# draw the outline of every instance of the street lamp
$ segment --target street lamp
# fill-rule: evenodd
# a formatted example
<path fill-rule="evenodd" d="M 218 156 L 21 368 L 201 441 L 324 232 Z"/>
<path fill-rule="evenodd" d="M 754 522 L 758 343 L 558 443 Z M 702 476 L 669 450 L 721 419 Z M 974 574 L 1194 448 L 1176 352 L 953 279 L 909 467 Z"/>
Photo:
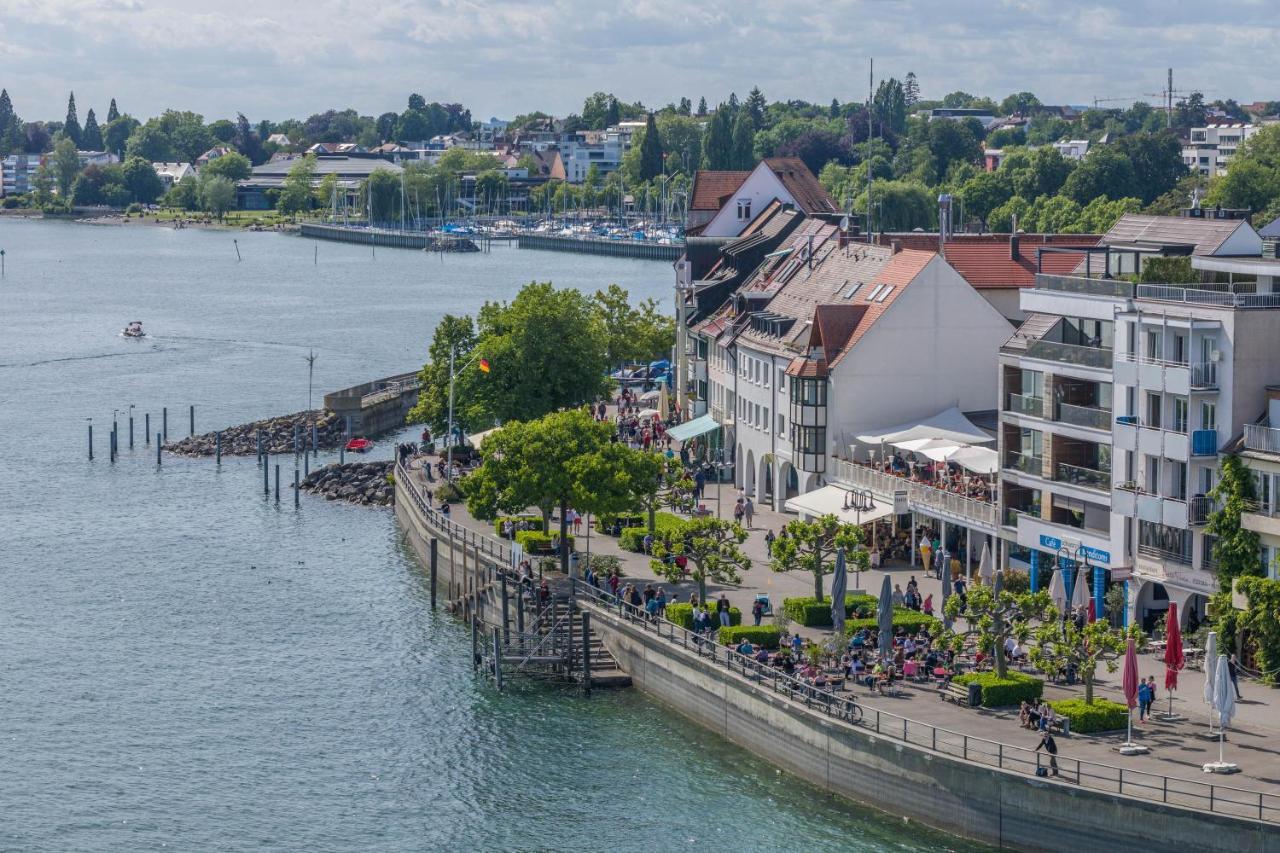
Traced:
<path fill-rule="evenodd" d="M 847 511 L 854 511 L 856 515 L 856 523 L 860 528 L 861 522 L 861 513 L 874 510 L 875 506 L 874 494 L 869 490 L 863 489 L 853 489 L 845 492 L 842 510 Z"/>
<path fill-rule="evenodd" d="M 448 438 L 446 479 L 452 478 L 452 460 L 455 437 L 454 404 L 455 395 L 454 394 L 456 375 L 466 368 L 479 357 L 479 351 L 474 352 L 471 357 L 461 368 L 455 369 L 456 345 L 450 349 L 449 405 L 448 424 Z"/>

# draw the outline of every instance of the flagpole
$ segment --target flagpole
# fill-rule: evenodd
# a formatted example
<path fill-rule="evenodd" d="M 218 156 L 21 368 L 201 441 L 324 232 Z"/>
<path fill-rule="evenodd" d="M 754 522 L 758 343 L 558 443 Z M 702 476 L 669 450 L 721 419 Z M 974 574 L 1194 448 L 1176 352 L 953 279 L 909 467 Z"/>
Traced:
<path fill-rule="evenodd" d="M 467 368 L 479 355 L 479 351 L 474 352 L 471 357 L 461 368 L 455 369 L 456 346 L 452 346 L 450 352 L 449 406 L 448 419 L 448 438 L 446 480 L 452 476 L 452 461 L 455 438 L 454 404 L 455 396 L 454 392 L 456 375 Z"/>

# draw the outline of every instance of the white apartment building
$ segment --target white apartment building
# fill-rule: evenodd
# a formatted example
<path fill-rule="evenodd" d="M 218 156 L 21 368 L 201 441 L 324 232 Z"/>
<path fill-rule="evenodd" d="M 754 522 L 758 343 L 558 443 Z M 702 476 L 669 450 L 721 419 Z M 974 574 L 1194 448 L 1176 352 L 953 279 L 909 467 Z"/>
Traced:
<path fill-rule="evenodd" d="M 1070 590 L 1082 565 L 1090 570 L 1094 606 L 1101 611 L 1107 579 L 1125 584 L 1125 618 L 1147 625 L 1174 600 L 1186 619 L 1202 621 L 1208 596 L 1217 591 L 1211 540 L 1203 534 L 1221 451 L 1265 410 L 1265 387 L 1280 382 L 1280 291 L 1274 290 L 1276 263 L 1261 260 L 1261 239 L 1244 221 L 1124 216 L 1094 250 L 1079 250 L 1081 265 L 1073 275 L 1038 275 L 1036 285 L 1021 295 L 1027 319 L 1001 350 L 1001 522 L 1011 562 L 1028 567 L 1035 587 L 1046 588 L 1052 570 L 1065 568 L 1065 587 Z M 1248 277 L 1247 283 L 1137 284 L 1111 277 L 1138 268 L 1153 255 L 1187 255 L 1204 276 Z"/>
<path fill-rule="evenodd" d="M 1090 149 L 1091 144 L 1089 140 L 1085 139 L 1074 139 L 1070 140 L 1062 140 L 1052 143 L 1052 147 L 1065 159 L 1079 161 L 1084 159 L 1087 155 Z"/>
<path fill-rule="evenodd" d="M 22 195 L 32 191 L 31 181 L 40 165 L 44 155 L 36 154 L 11 154 L 0 160 L 0 197 L 14 195 Z"/>
<path fill-rule="evenodd" d="M 1261 128 L 1261 124 L 1245 123 L 1211 124 L 1204 127 L 1191 129 L 1188 142 L 1182 149 L 1183 160 L 1189 169 L 1204 176 L 1217 176 L 1226 174 L 1228 164 L 1242 143 Z"/>
<path fill-rule="evenodd" d="M 1274 579 L 1280 578 L 1280 386 L 1267 387 L 1267 416 L 1259 422 L 1245 424 L 1243 437 L 1239 447 L 1239 456 L 1252 474 L 1256 505 L 1241 515 L 1241 526 L 1257 533 L 1260 541 L 1260 567 L 1265 576 Z"/>

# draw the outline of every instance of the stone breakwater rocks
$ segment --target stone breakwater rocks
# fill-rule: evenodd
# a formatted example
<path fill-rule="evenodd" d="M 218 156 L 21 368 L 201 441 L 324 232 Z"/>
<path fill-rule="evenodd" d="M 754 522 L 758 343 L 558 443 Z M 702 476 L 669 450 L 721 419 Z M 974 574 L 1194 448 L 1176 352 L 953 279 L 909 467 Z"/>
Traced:
<path fill-rule="evenodd" d="M 273 455 L 294 452 L 294 425 L 300 428 L 302 447 L 311 448 L 311 424 L 317 427 L 319 448 L 329 450 L 337 449 L 345 443 L 345 429 L 342 420 L 333 412 L 317 410 L 301 412 L 254 422 L 222 430 L 222 453 L 229 456 L 257 454 L 257 431 L 262 430 L 264 450 Z M 171 442 L 164 449 L 175 454 L 190 456 L 213 456 L 216 451 L 216 433 L 211 432 Z"/>
<path fill-rule="evenodd" d="M 331 464 L 310 473 L 301 483 L 301 490 L 323 496 L 329 500 L 338 500 L 365 505 L 388 506 L 394 502 L 394 487 L 387 476 L 394 470 L 394 461 L 382 461 L 346 463 L 341 465 Z"/>

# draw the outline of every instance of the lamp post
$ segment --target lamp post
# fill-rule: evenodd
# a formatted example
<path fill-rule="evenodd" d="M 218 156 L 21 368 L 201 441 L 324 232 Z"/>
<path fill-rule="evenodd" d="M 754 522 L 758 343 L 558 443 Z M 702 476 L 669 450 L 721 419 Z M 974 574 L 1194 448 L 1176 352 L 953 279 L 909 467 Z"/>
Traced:
<path fill-rule="evenodd" d="M 455 382 L 457 374 L 468 367 L 479 355 L 479 351 L 474 352 L 471 357 L 461 368 L 455 369 L 456 346 L 452 346 L 450 352 L 449 406 L 448 421 L 448 438 L 446 480 L 452 477 L 452 455 L 455 439 L 455 422 L 454 418 Z"/>

